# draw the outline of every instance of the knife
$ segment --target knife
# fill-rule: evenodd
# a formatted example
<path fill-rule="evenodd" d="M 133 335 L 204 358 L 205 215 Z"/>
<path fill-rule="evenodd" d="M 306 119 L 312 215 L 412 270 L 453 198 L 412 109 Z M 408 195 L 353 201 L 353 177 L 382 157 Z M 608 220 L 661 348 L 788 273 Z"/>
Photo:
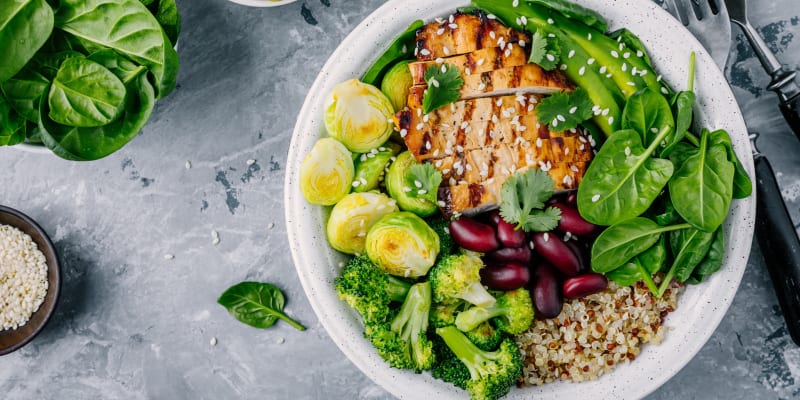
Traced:
<path fill-rule="evenodd" d="M 780 110 L 797 138 L 800 139 L 800 86 L 796 80 L 796 71 L 786 71 L 748 20 L 745 0 L 725 0 L 731 21 L 740 27 L 754 50 L 757 57 L 766 71 L 772 78 L 767 88 L 778 95 Z"/>

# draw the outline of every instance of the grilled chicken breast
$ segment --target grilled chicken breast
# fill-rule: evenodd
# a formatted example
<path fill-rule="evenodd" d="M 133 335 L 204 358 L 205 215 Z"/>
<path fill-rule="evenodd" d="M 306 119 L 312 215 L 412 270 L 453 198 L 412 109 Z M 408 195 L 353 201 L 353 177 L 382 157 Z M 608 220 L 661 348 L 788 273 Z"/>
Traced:
<path fill-rule="evenodd" d="M 492 47 L 503 47 L 509 43 L 519 43 L 523 46 L 531 41 L 528 35 L 505 26 L 496 20 L 489 17 L 482 13 L 474 14 L 455 13 L 446 19 L 441 19 L 424 26 L 417 31 L 415 53 L 419 61 L 428 61 L 463 54 L 470 53 L 480 49 Z"/>
<path fill-rule="evenodd" d="M 491 47 L 482 49 L 469 53 L 452 57 L 446 59 L 448 64 L 457 68 L 463 76 L 467 76 L 526 64 L 528 59 L 525 49 L 519 45 L 510 44 L 503 48 L 497 47 Z M 426 82 L 424 76 L 425 71 L 431 66 L 438 66 L 444 63 L 445 59 L 441 58 L 434 61 L 417 61 L 409 64 L 412 77 L 412 81 L 414 85 L 424 85 Z"/>

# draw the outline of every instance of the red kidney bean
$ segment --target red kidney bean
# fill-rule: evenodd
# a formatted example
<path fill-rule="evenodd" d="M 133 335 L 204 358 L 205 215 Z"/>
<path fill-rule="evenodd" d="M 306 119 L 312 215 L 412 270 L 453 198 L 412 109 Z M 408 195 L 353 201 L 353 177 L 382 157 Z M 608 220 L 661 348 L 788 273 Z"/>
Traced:
<path fill-rule="evenodd" d="M 563 293 L 567 298 L 574 299 L 583 297 L 600 292 L 606 289 L 608 285 L 607 279 L 604 275 L 596 273 L 588 273 L 567 279 L 563 284 Z"/>
<path fill-rule="evenodd" d="M 589 260 L 588 248 L 581 243 L 574 240 L 569 240 L 564 243 L 573 251 L 577 259 L 579 267 L 578 274 L 579 274 L 589 271 L 589 263 L 586 261 Z"/>
<path fill-rule="evenodd" d="M 532 258 L 532 251 L 527 245 L 522 247 L 514 248 L 505 247 L 486 254 L 486 258 L 494 261 L 503 262 L 513 262 L 528 263 Z"/>
<path fill-rule="evenodd" d="M 502 219 L 499 210 L 492 210 L 494 211 L 490 211 L 487 215 L 487 219 L 490 224 L 495 227 L 497 227 Z"/>
<path fill-rule="evenodd" d="M 572 207 L 576 207 L 577 205 L 577 191 L 572 191 L 567 195 L 566 200 L 566 204 Z"/>
<path fill-rule="evenodd" d="M 557 203 L 552 206 L 559 208 L 561 211 L 561 218 L 558 225 L 558 229 L 566 234 L 568 232 L 572 235 L 582 236 L 593 233 L 597 228 L 597 226 L 587 221 L 582 217 L 577 209 L 560 203 Z"/>
<path fill-rule="evenodd" d="M 546 263 L 539 263 L 534 273 L 534 280 L 531 292 L 531 296 L 537 313 L 537 317 L 545 318 L 554 318 L 560 314 L 563 304 L 563 300 L 561 290 L 556 273 L 553 267 Z"/>
<path fill-rule="evenodd" d="M 505 291 L 514 290 L 523 287 L 529 283 L 530 279 L 530 273 L 529 269 L 526 265 L 512 262 L 504 265 L 494 265 L 485 267 L 480 270 L 481 279 L 481 283 L 485 285 L 492 290 L 500 290 Z"/>
<path fill-rule="evenodd" d="M 515 225 L 507 222 L 501 218 L 500 219 L 497 225 L 497 237 L 501 244 L 504 246 L 513 248 L 524 247 L 526 243 L 526 233 L 521 229 L 515 229 Z"/>
<path fill-rule="evenodd" d="M 578 258 L 559 235 L 552 232 L 537 232 L 532 235 L 532 241 L 534 245 L 534 250 L 564 274 L 568 276 L 574 276 L 578 274 L 581 268 Z"/>
<path fill-rule="evenodd" d="M 479 252 L 490 252 L 497 249 L 500 246 L 497 240 L 495 230 L 490 226 L 462 216 L 462 218 L 451 221 L 449 225 L 450 234 L 458 245 L 468 250 Z"/>

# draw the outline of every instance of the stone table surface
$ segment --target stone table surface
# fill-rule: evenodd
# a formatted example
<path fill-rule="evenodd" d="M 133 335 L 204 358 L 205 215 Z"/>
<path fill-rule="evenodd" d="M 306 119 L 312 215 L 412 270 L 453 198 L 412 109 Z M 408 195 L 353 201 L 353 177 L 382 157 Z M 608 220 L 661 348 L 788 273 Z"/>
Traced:
<path fill-rule="evenodd" d="M 331 341 L 311 309 L 295 273 L 289 252 L 282 206 L 285 163 L 295 117 L 319 69 L 342 38 L 383 2 L 378 0 L 307 0 L 272 9 L 249 8 L 220 0 L 179 1 L 184 22 L 179 51 L 181 62 L 177 91 L 159 103 L 143 133 L 122 150 L 97 162 L 77 163 L 9 148 L 0 148 L 0 203 L 27 212 L 50 233 L 64 261 L 62 299 L 49 325 L 33 342 L 15 353 L 0 358 L 0 398 L 6 400 L 61 399 L 389 399 L 393 397 L 358 371 Z M 754 245 L 741 288 L 719 328 L 691 363 L 648 398 L 653 399 L 800 399 L 800 349 L 789 340 L 759 249 Z M 762 134 L 758 147 L 771 159 L 794 222 L 800 222 L 800 146 L 779 115 L 776 98 L 764 89 L 768 81 L 737 28 L 727 70 L 749 128 Z M 288 297 L 287 311 L 310 329 L 300 333 L 282 322 L 264 332 L 235 322 L 215 301 L 224 288 L 243 280 L 271 281 L 283 289 Z M 800 66 L 800 4 L 797 0 L 751 1 L 752 20 L 783 62 L 796 71 Z M 212 244 L 212 230 L 219 233 L 220 243 Z"/>

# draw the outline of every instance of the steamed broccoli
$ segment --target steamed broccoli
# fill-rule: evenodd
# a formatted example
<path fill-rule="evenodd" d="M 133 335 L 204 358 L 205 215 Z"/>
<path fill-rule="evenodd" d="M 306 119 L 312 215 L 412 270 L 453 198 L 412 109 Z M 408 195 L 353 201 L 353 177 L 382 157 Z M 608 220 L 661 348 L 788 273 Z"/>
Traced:
<path fill-rule="evenodd" d="M 462 389 L 467 389 L 467 383 L 471 378 L 469 370 L 456 356 L 440 336 L 432 332 L 432 339 L 436 361 L 431 372 L 433 377 L 452 384 Z"/>
<path fill-rule="evenodd" d="M 466 388 L 470 393 L 473 400 L 496 400 L 507 394 L 521 376 L 523 368 L 523 360 L 519 349 L 513 339 L 507 338 L 502 341 L 498 350 L 493 352 L 481 350 L 476 346 L 459 330 L 454 325 L 441 328 L 437 328 L 436 333 L 443 338 L 448 347 L 470 372 L 470 380 L 466 382 Z M 449 372 L 454 376 L 458 373 L 457 369 Z M 449 371 L 440 371 L 446 373 Z"/>
<path fill-rule="evenodd" d="M 449 233 L 449 227 L 450 221 L 441 215 L 427 218 L 426 221 L 431 228 L 439 237 L 440 243 L 439 260 L 452 254 L 457 247 L 455 241 Z"/>
<path fill-rule="evenodd" d="M 432 342 L 427 338 L 428 321 L 431 302 L 431 286 L 429 282 L 412 285 L 404 302 L 392 320 L 382 323 L 367 323 L 365 335 L 373 344 L 382 358 L 388 362 L 392 367 L 404 369 L 412 369 L 418 372 L 432 368 L 435 360 Z"/>
<path fill-rule="evenodd" d="M 444 304 L 434 303 L 431 308 L 430 315 L 430 322 L 432 326 L 436 327 L 436 328 L 455 324 L 457 314 L 465 309 L 469 306 L 469 303 L 461 300 L 456 300 L 452 302 Z"/>
<path fill-rule="evenodd" d="M 464 331 L 471 331 L 483 323 L 491 319 L 496 323 L 499 329 L 513 335 L 519 334 L 527 330 L 533 321 L 534 315 L 534 309 L 529 291 L 523 288 L 518 289 L 506 292 L 497 297 L 497 301 L 493 305 L 486 307 L 473 307 L 458 314 L 455 324 L 458 329 Z"/>
<path fill-rule="evenodd" d="M 340 276 L 334 281 L 339 297 L 344 300 L 362 316 L 366 324 L 370 323 L 387 321 L 391 313 L 390 303 L 395 302 L 401 302 L 406 298 L 410 285 L 409 283 L 383 272 L 364 255 L 350 260 L 344 268 Z"/>
<path fill-rule="evenodd" d="M 466 331 L 464 333 L 466 337 L 480 349 L 486 351 L 493 351 L 497 349 L 504 338 L 505 337 L 502 330 L 495 327 L 488 321 L 487 321 L 480 324 L 472 330 Z"/>
<path fill-rule="evenodd" d="M 432 285 L 434 302 L 445 304 L 451 304 L 461 299 L 478 306 L 487 307 L 495 303 L 495 298 L 482 286 L 479 271 L 483 267 L 483 263 L 478 253 L 465 251 L 460 254 L 450 255 L 439 260 L 431 270 L 428 278 Z"/>

